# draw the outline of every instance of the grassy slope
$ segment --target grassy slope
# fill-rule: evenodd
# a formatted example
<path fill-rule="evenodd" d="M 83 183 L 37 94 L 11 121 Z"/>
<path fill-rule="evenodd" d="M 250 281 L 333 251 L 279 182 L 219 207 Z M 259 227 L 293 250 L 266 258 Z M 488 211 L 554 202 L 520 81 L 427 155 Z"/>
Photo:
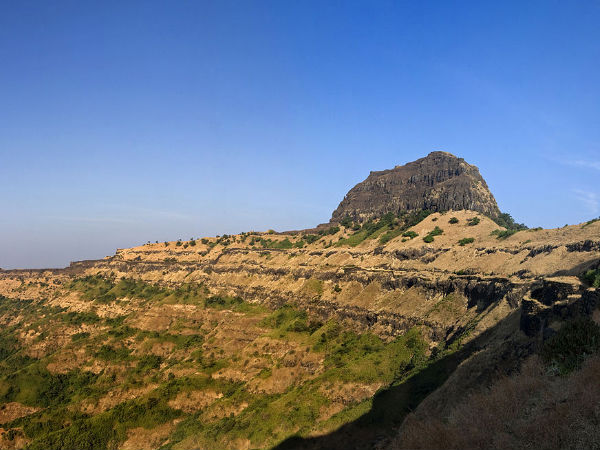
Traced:
<path fill-rule="evenodd" d="M 101 277 L 87 277 L 73 281 L 60 296 L 76 291 L 89 310 L 76 312 L 50 306 L 46 301 L 35 302 L 1 298 L 0 307 L 3 321 L 13 323 L 0 332 L 0 402 L 15 402 L 41 409 L 37 412 L 2 426 L 29 440 L 29 448 L 110 448 L 126 441 L 130 429 L 142 427 L 150 430 L 178 418 L 165 448 L 194 448 L 200 446 L 232 448 L 247 439 L 255 448 L 266 448 L 290 436 L 329 431 L 358 417 L 370 408 L 372 393 L 380 386 L 387 386 L 412 374 L 416 367 L 426 364 L 425 346 L 417 328 L 390 343 L 370 334 L 354 334 L 335 321 L 324 323 L 312 322 L 306 314 L 289 306 L 273 311 L 245 303 L 241 299 L 211 296 L 203 286 L 186 285 L 174 290 L 131 280 L 112 281 Z M 226 346 L 219 335 L 208 332 L 213 324 L 196 324 L 195 334 L 182 316 L 177 326 L 161 332 L 138 328 L 138 315 L 157 305 L 191 305 L 217 318 L 220 314 L 234 314 L 240 319 L 254 320 L 258 331 L 257 339 L 266 339 L 273 347 L 285 345 L 284 355 L 258 349 L 255 356 L 269 362 L 249 380 L 243 381 L 215 375 L 228 369 L 240 368 L 251 353 L 243 349 L 226 354 L 208 350 Z M 275 392 L 263 392 L 251 387 L 255 381 L 270 382 L 274 371 L 285 369 L 288 360 L 298 351 L 317 356 L 320 366 L 311 376 L 294 379 L 287 387 Z M 207 408 L 186 412 L 173 406 L 172 400 L 184 393 L 194 391 L 218 392 L 223 395 Z M 81 405 L 96 404 L 117 386 L 125 392 L 151 385 L 153 389 L 101 410 L 90 412 Z M 324 386 L 331 388 L 370 389 L 365 395 L 340 399 L 328 394 Z M 100 317 L 93 309 L 106 306 L 130 307 L 130 312 L 112 317 Z M 60 367 L 55 362 L 68 359 L 80 349 L 85 349 L 84 361 Z M 239 407 L 245 405 L 243 410 L 221 417 L 211 417 L 206 411 Z M 159 345 L 169 345 L 170 352 L 161 356 L 152 352 Z M 33 349 L 43 344 L 46 351 L 38 357 L 32 357 Z M 35 339 L 22 339 L 33 334 Z"/>

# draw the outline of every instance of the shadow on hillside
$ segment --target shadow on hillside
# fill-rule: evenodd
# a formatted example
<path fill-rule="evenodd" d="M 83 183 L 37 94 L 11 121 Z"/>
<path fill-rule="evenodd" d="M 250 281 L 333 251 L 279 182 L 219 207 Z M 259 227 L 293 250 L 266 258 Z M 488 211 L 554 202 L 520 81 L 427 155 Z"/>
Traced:
<path fill-rule="evenodd" d="M 373 404 L 371 410 L 356 420 L 346 424 L 331 433 L 322 436 L 306 438 L 295 436 L 289 438 L 272 448 L 272 450 L 337 450 L 358 450 L 378 448 L 376 443 L 386 440 L 402 422 L 408 413 L 414 410 L 424 398 L 441 386 L 461 363 L 475 352 L 482 349 L 498 327 L 519 311 L 515 311 L 505 319 L 483 333 L 456 352 L 446 356 L 431 364 L 416 374 L 399 384 L 390 387 L 377 393 L 373 400 Z"/>

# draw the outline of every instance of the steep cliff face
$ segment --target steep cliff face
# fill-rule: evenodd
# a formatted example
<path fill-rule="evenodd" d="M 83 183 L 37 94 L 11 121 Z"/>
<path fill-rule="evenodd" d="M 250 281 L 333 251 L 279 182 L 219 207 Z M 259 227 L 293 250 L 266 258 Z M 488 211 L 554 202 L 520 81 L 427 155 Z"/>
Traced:
<path fill-rule="evenodd" d="M 497 216 L 500 212 L 496 202 L 485 181 L 480 174 L 478 168 L 449 153 L 437 151 L 417 160 L 389 170 L 373 172 L 363 181 L 350 190 L 333 214 L 331 221 L 338 222 L 348 216 L 355 220 L 363 221 L 378 217 L 388 212 L 399 213 L 405 211 L 427 209 L 435 211 L 454 210 L 470 210 L 480 212 L 492 217 Z"/>

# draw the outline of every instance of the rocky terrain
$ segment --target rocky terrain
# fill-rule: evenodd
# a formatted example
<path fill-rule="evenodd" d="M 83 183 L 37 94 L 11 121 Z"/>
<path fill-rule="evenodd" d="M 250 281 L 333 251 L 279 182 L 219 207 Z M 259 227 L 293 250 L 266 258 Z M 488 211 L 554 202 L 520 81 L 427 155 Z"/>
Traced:
<path fill-rule="evenodd" d="M 311 230 L 282 233 L 271 231 L 153 243 L 117 251 L 113 256 L 99 260 L 75 262 L 65 269 L 0 271 L 0 448 L 242 449 L 259 448 L 419 448 L 439 448 L 440 441 L 418 440 L 419 434 L 453 436 L 465 421 L 455 412 L 474 409 L 467 395 L 487 396 L 483 389 L 519 372 L 524 361 L 532 361 L 523 379 L 551 364 L 535 360 L 572 320 L 597 320 L 599 302 L 600 220 L 554 229 L 506 229 L 490 219 L 500 212 L 476 168 L 448 154 L 436 152 L 426 158 L 390 171 L 373 173 L 361 188 L 354 187 L 334 214 L 334 223 Z M 362 195 L 394 191 L 382 205 Z M 413 196 L 394 200 L 405 189 L 412 189 Z M 456 447 L 474 442 L 455 439 Z M 411 185 L 402 184 L 410 172 Z"/>
<path fill-rule="evenodd" d="M 362 221 L 378 217 L 389 212 L 396 214 L 406 211 L 423 210 L 441 211 L 454 210 L 471 210 L 480 212 L 492 217 L 498 216 L 500 211 L 485 181 L 480 174 L 478 168 L 449 153 L 436 151 L 423 158 L 389 170 L 371 172 L 367 178 L 350 190 L 333 214 L 331 222 L 340 222 L 346 217 Z"/>

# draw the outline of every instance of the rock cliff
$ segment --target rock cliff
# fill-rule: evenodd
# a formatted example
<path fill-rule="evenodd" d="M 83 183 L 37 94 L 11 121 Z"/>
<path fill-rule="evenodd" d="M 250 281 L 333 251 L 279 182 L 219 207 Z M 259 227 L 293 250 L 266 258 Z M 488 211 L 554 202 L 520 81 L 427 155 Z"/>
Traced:
<path fill-rule="evenodd" d="M 467 210 L 477 211 L 495 218 L 500 212 L 496 202 L 485 181 L 480 174 L 478 168 L 449 153 L 437 151 L 413 162 L 387 170 L 371 172 L 367 179 L 353 187 L 333 213 L 331 222 L 339 222 L 349 215 L 353 220 L 366 221 L 389 212 L 397 213 L 425 209 L 434 211 L 457 210 Z"/>

